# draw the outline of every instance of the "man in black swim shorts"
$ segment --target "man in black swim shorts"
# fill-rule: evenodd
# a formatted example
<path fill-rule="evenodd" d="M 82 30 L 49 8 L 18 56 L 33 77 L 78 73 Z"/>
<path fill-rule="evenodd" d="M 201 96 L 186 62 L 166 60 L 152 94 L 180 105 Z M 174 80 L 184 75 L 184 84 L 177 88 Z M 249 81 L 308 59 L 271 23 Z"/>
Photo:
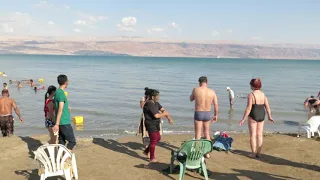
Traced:
<path fill-rule="evenodd" d="M 195 133 L 195 137 L 196 139 L 200 139 L 202 135 L 202 129 L 206 139 L 210 140 L 210 133 L 209 135 L 210 129 L 210 119 L 214 122 L 218 121 L 217 120 L 218 110 L 218 102 L 217 97 L 215 91 L 212 90 L 207 87 L 207 78 L 203 76 L 199 78 L 199 87 L 194 88 L 190 97 L 190 101 L 195 101 L 195 111 L 194 115 Z M 211 105 L 214 104 L 214 114 L 215 115 L 211 116 Z"/>
<path fill-rule="evenodd" d="M 17 106 L 15 101 L 13 99 L 9 98 L 9 92 L 7 89 L 3 89 L 5 90 L 2 90 L 2 97 L 0 97 L 0 127 L 3 137 L 9 136 L 13 134 L 14 130 L 14 122 L 12 114 L 12 109 L 14 109 L 16 114 L 17 114 L 21 122 L 23 122 L 23 120 L 20 114 L 20 112 Z"/>

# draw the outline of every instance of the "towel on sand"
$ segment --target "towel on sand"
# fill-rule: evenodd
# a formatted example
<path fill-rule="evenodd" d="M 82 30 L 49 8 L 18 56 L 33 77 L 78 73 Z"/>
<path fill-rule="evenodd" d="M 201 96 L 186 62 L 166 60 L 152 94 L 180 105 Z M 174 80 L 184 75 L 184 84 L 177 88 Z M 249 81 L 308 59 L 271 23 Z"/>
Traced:
<path fill-rule="evenodd" d="M 224 133 L 220 133 L 220 135 L 216 136 L 215 137 L 213 141 L 214 141 L 213 148 L 214 149 L 220 151 L 229 151 L 233 148 L 232 147 L 233 138 L 229 137 Z"/>

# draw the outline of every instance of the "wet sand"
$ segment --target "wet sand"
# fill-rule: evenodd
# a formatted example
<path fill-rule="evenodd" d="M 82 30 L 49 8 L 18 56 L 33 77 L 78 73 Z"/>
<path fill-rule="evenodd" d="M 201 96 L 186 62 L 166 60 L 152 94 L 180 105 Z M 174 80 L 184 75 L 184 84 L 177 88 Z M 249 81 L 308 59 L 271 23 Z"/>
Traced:
<path fill-rule="evenodd" d="M 290 135 L 272 134 L 266 134 L 264 140 L 263 157 L 259 159 L 251 159 L 247 157 L 250 151 L 248 138 L 248 134 L 231 134 L 234 139 L 233 145 L 234 153 L 219 152 L 215 151 L 211 153 L 211 159 L 207 160 L 207 165 L 210 176 L 210 179 L 252 179 L 267 180 L 274 179 L 278 180 L 287 179 L 318 179 L 320 175 L 320 140 L 315 138 L 313 139 L 307 139 L 303 137 L 298 138 Z M 133 136 L 120 138 L 119 140 L 110 140 L 98 138 L 90 139 L 78 139 L 78 143 L 74 151 L 76 154 L 80 180 L 99 180 L 108 179 L 112 180 L 127 179 L 137 180 L 144 179 L 178 179 L 179 173 L 169 174 L 164 171 L 169 166 L 170 160 L 170 150 L 175 149 L 181 145 L 182 141 L 192 139 L 193 135 L 169 135 L 162 137 L 162 142 L 156 147 L 156 158 L 160 163 L 148 165 L 148 160 L 142 153 L 143 148 L 140 137 Z M 27 179 L 32 180 L 39 179 L 37 172 L 38 164 L 33 161 L 33 151 L 49 138 L 45 135 L 40 135 L 29 137 L 22 137 L 0 138 L 0 147 L 1 153 L 0 160 L 1 164 L 0 169 L 1 179 L 8 179 L 20 180 Z M 204 179 L 203 177 L 191 171 L 188 170 L 184 180 L 199 179 Z M 64 179 L 63 177 L 56 178 L 48 178 L 49 180 Z"/>

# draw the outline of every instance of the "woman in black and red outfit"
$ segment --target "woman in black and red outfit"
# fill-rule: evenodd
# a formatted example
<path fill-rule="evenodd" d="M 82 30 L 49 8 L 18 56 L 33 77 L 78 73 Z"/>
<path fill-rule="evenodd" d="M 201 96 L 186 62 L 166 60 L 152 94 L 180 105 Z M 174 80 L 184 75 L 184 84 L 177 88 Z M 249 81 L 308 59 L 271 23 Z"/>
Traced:
<path fill-rule="evenodd" d="M 155 148 L 156 144 L 160 141 L 161 138 L 160 133 L 160 118 L 164 117 L 168 117 L 168 120 L 171 125 L 173 122 L 168 113 L 160 104 L 158 101 L 159 101 L 159 91 L 155 90 L 152 90 L 150 94 L 151 96 L 150 100 L 147 100 L 143 108 L 143 112 L 145 117 L 145 126 L 148 132 L 150 140 L 150 142 L 149 146 L 145 149 L 144 154 L 147 155 L 150 153 L 150 162 L 157 162 L 155 158 Z"/>

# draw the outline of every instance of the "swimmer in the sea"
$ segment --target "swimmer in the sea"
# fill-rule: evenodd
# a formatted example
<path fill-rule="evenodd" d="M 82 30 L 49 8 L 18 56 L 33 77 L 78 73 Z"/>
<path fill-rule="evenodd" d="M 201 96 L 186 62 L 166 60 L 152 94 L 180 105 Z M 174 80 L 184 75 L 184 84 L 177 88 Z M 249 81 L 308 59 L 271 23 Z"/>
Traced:
<path fill-rule="evenodd" d="M 18 85 L 17 86 L 18 88 L 22 88 L 22 85 L 20 81 L 18 81 Z"/>
<path fill-rule="evenodd" d="M 7 76 L 4 71 L 2 75 L 3 77 L 7 77 Z"/>
<path fill-rule="evenodd" d="M 311 96 L 309 97 L 305 100 L 304 105 L 307 109 L 308 106 L 310 113 L 313 113 L 316 109 L 316 105 L 314 105 L 317 100 L 317 99 L 314 98 L 314 96 Z"/>
<path fill-rule="evenodd" d="M 39 88 L 35 87 L 32 89 L 35 91 L 39 91 L 37 90 L 45 89 L 45 86 L 41 86 L 43 87 L 37 87 Z"/>
<path fill-rule="evenodd" d="M 31 78 L 30 81 L 27 83 L 31 86 L 35 86 L 35 84 L 33 80 Z"/>
<path fill-rule="evenodd" d="M 227 87 L 228 94 L 229 96 L 229 100 L 230 108 L 233 108 L 234 100 L 234 94 L 233 90 L 229 87 Z"/>
<path fill-rule="evenodd" d="M 241 94 L 236 96 L 239 98 L 243 98 L 244 99 L 248 97 L 242 94 Z"/>
<path fill-rule="evenodd" d="M 9 84 L 12 84 L 12 80 L 9 80 Z"/>
<path fill-rule="evenodd" d="M 7 83 L 3 83 L 3 89 L 6 89 L 7 91 L 8 87 Z"/>

